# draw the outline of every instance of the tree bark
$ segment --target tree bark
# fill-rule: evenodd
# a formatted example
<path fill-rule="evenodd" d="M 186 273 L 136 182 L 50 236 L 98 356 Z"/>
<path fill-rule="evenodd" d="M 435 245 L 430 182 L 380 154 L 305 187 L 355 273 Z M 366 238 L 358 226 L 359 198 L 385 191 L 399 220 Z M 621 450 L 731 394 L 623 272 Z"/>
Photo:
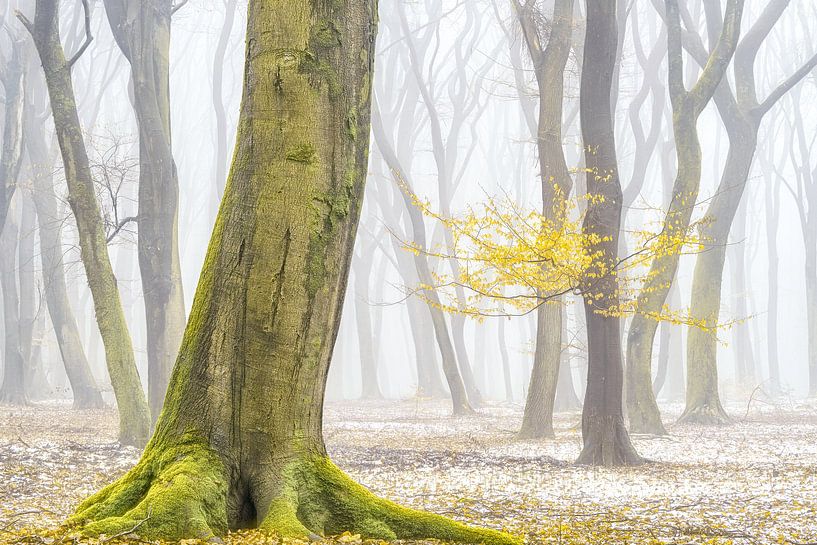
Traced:
<path fill-rule="evenodd" d="M 662 234 L 669 241 L 686 237 L 700 186 L 701 172 L 701 149 L 696 125 L 701 112 L 711 99 L 723 77 L 734 53 L 737 43 L 744 0 L 729 0 L 724 25 L 705 67 L 692 89 L 687 92 L 683 82 L 682 32 L 677 0 L 666 0 L 666 15 L 668 30 L 669 73 L 668 86 L 673 109 L 673 132 L 675 139 L 678 170 L 672 190 L 672 198 L 663 223 Z M 659 317 L 678 267 L 680 252 L 671 252 L 657 256 L 652 262 L 645 284 L 637 298 L 637 312 L 632 320 L 627 338 L 627 407 L 631 430 L 642 433 L 666 434 L 652 387 L 651 361 Z M 694 369 L 695 364 L 688 361 L 688 369 Z"/>
<path fill-rule="evenodd" d="M 622 203 L 622 193 L 618 171 L 613 117 L 610 106 L 618 38 L 615 1 L 605 3 L 586 0 L 587 18 L 580 90 L 581 124 L 585 160 L 588 206 L 583 225 L 584 234 L 598 238 L 591 251 L 600 255 L 584 286 L 584 302 L 588 343 L 588 377 L 582 417 L 583 448 L 576 463 L 609 466 L 638 464 L 643 461 L 632 445 L 623 418 L 623 371 L 619 318 L 606 312 L 618 307 L 618 282 L 615 274 Z"/>
<path fill-rule="evenodd" d="M 250 0 L 249 4 L 244 90 L 233 167 L 208 250 L 189 321 L 156 432 L 137 466 L 127 475 L 81 504 L 73 520 L 87 534 L 116 534 L 143 520 L 137 532 L 146 539 L 210 538 L 232 529 L 249 527 L 301 539 L 347 531 L 382 540 L 435 538 L 474 543 L 521 545 L 521 541 L 494 531 L 472 529 L 438 516 L 412 511 L 378 498 L 344 474 L 328 459 L 322 434 L 323 401 L 327 374 L 337 335 L 364 190 L 368 154 L 370 94 L 376 18 L 374 2 L 348 1 L 326 2 Z"/>
<path fill-rule="evenodd" d="M 101 392 L 93 375 L 84 350 L 74 314 L 69 300 L 65 276 L 61 228 L 63 220 L 57 206 L 52 169 L 52 164 L 42 131 L 32 129 L 39 123 L 30 111 L 26 119 L 27 131 L 26 148 L 33 167 L 33 189 L 32 194 L 37 212 L 45 300 L 66 373 L 72 389 L 74 409 L 89 409 L 105 407 Z"/>
<path fill-rule="evenodd" d="M 528 2 L 523 6 L 518 0 L 514 0 L 514 5 L 530 57 L 533 63 L 539 97 L 536 139 L 539 165 L 543 216 L 553 221 L 561 221 L 566 212 L 565 205 L 572 186 L 572 180 L 565 160 L 562 137 L 564 82 L 564 73 L 570 50 L 573 21 L 573 0 L 559 0 L 554 4 L 551 28 L 546 47 L 542 45 L 533 2 Z M 531 439 L 554 436 L 552 423 L 562 350 L 562 299 L 558 298 L 551 304 L 543 304 L 536 310 L 537 328 L 533 363 L 524 414 L 518 438 Z"/>
<path fill-rule="evenodd" d="M 140 446 L 147 440 L 150 426 L 150 416 L 137 371 L 133 349 L 108 251 L 104 227 L 96 196 L 87 154 L 78 117 L 69 64 L 66 60 L 59 36 L 59 0 L 37 0 L 34 23 L 21 16 L 32 35 L 44 69 L 57 138 L 60 146 L 69 193 L 68 200 L 76 220 L 81 257 L 93 299 L 95 313 L 105 349 L 106 361 L 119 412 L 119 440 L 124 444 Z"/>
<path fill-rule="evenodd" d="M 37 306 L 35 286 L 36 276 L 34 260 L 36 229 L 36 213 L 31 194 L 30 188 L 20 190 L 18 194 L 21 202 L 21 216 L 19 232 L 17 270 L 15 271 L 18 278 L 19 294 L 19 333 L 20 351 L 22 356 L 25 373 L 25 384 L 26 394 L 29 399 L 37 398 L 39 388 L 40 392 L 47 391 L 40 362 L 34 358 L 32 348 L 35 321 L 37 317 Z"/>
<path fill-rule="evenodd" d="M 106 13 L 116 42 L 131 66 L 134 105 L 139 131 L 140 166 L 138 200 L 138 252 L 146 319 L 146 348 L 148 364 L 148 398 L 153 421 L 157 419 L 162 406 L 169 379 L 185 327 L 185 312 L 179 255 L 178 230 L 178 210 L 179 192 L 176 166 L 172 155 L 169 80 L 169 55 L 172 0 L 105 0 Z"/>

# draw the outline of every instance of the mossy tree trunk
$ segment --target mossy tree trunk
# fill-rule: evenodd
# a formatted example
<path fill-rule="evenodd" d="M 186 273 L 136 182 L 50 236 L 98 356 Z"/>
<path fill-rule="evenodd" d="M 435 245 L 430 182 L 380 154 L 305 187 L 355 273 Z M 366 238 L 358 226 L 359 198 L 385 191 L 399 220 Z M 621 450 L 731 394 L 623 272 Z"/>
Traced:
<path fill-rule="evenodd" d="M 59 212 L 54 187 L 52 160 L 42 131 L 34 128 L 41 126 L 42 122 L 34 117 L 32 109 L 28 109 L 26 119 L 27 130 L 26 149 L 33 167 L 33 189 L 32 194 L 37 212 L 44 292 L 46 304 L 63 363 L 73 394 L 73 408 L 78 409 L 100 408 L 104 406 L 102 395 L 93 375 L 83 347 L 75 318 L 68 295 L 63 258 L 63 247 L 61 231 L 63 220 Z"/>
<path fill-rule="evenodd" d="M 675 139 L 678 170 L 672 189 L 672 197 L 663 222 L 662 235 L 670 242 L 686 238 L 700 185 L 701 173 L 701 150 L 696 124 L 701 113 L 710 100 L 724 75 L 734 53 L 738 38 L 744 0 L 729 0 L 722 30 L 701 74 L 691 90 L 687 91 L 683 82 L 683 65 L 680 15 L 677 0 L 666 0 L 666 18 L 668 29 L 668 87 L 673 110 L 673 132 Z M 637 298 L 637 314 L 633 317 L 627 337 L 627 408 L 631 431 L 643 433 L 666 434 L 653 390 L 651 367 L 653 350 L 658 323 L 657 318 L 661 313 L 677 270 L 680 255 L 677 251 L 655 257 L 651 264 L 646 281 Z"/>
<path fill-rule="evenodd" d="M 249 4 L 244 90 L 234 160 L 167 397 L 156 431 L 139 464 L 128 474 L 81 504 L 73 520 L 88 534 L 116 534 L 144 519 L 137 532 L 145 538 L 208 538 L 234 528 L 251 527 L 297 538 L 350 531 L 374 538 L 432 538 L 477 543 L 511 544 L 521 542 L 499 532 L 471 529 L 436 515 L 415 512 L 378 498 L 346 476 L 327 457 L 321 430 L 325 383 L 338 329 L 366 176 L 369 132 L 369 107 L 376 18 L 375 2 L 250 0 Z"/>
<path fill-rule="evenodd" d="M 179 192 L 176 166 L 172 154 L 170 116 L 169 64 L 170 28 L 173 0 L 105 0 L 105 9 L 115 40 L 130 64 L 134 103 L 139 133 L 140 165 L 138 199 L 138 254 L 145 308 L 148 373 L 148 400 L 154 423 L 158 417 L 185 326 L 185 315 L 178 242 L 178 210 Z"/>
<path fill-rule="evenodd" d="M 124 444 L 142 446 L 149 436 L 150 420 L 148 408 L 137 371 L 131 340 L 108 252 L 105 230 L 96 196 L 87 154 L 78 117 L 69 64 L 65 57 L 59 34 L 59 0 L 37 0 L 33 23 L 22 14 L 17 14 L 33 37 L 44 71 L 57 138 L 61 151 L 69 195 L 68 200 L 77 224 L 81 257 L 92 296 L 97 321 L 104 346 L 107 365 L 119 412 L 119 440 Z"/>
<path fill-rule="evenodd" d="M 544 29 L 539 27 L 540 18 L 536 12 L 535 2 L 514 0 L 514 7 L 532 63 L 537 84 L 539 104 L 535 135 L 539 165 L 543 215 L 550 220 L 559 221 L 566 212 L 566 201 L 573 185 L 565 158 L 562 137 L 564 82 L 564 73 L 570 50 L 572 35 L 574 0 L 557 0 L 554 5 L 550 31 L 546 45 L 542 43 Z M 537 311 L 536 341 L 530 381 L 522 424 L 517 437 L 523 439 L 533 439 L 554 436 L 552 421 L 562 352 L 562 298 L 540 305 Z"/>
<path fill-rule="evenodd" d="M 576 463 L 608 466 L 638 464 L 643 460 L 632 446 L 623 418 L 623 371 L 619 318 L 606 312 L 618 306 L 618 281 L 615 275 L 622 201 L 622 192 L 618 172 L 613 119 L 610 102 L 618 39 L 616 12 L 617 1 L 601 2 L 586 0 L 587 18 L 580 90 L 581 126 L 586 167 L 586 189 L 589 200 L 583 226 L 584 233 L 599 238 L 591 251 L 600 255 L 584 286 L 584 304 L 588 343 L 588 373 L 582 420 L 583 449 Z"/>

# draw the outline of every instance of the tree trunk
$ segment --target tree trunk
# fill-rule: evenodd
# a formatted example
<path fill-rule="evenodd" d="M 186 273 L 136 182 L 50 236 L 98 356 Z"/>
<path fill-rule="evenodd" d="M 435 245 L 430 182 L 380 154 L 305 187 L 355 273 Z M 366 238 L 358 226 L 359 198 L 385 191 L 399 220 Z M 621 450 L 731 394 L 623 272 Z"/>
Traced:
<path fill-rule="evenodd" d="M 747 198 L 741 198 L 738 205 L 737 214 L 733 222 L 728 253 L 731 269 L 732 284 L 735 302 L 734 309 L 735 317 L 741 321 L 750 318 L 749 301 L 750 294 L 747 284 L 747 270 L 750 266 L 746 258 L 746 222 L 748 221 Z M 754 388 L 756 380 L 756 366 L 749 323 L 737 323 L 733 329 L 734 339 L 734 353 L 736 365 L 736 385 L 741 389 Z"/>
<path fill-rule="evenodd" d="M 69 65 L 65 58 L 59 36 L 59 0 L 37 0 L 34 23 L 25 22 L 33 37 L 45 72 L 56 133 L 62 154 L 69 194 L 68 200 L 76 220 L 81 257 L 93 298 L 95 314 L 104 345 L 107 365 L 119 412 L 120 421 L 119 440 L 124 444 L 141 446 L 147 441 L 150 425 L 150 417 L 136 367 L 133 349 L 107 247 L 105 231 L 96 197 L 87 154 L 78 117 Z"/>
<path fill-rule="evenodd" d="M 664 220 L 662 234 L 668 241 L 685 238 L 700 188 L 701 172 L 701 149 L 696 125 L 701 112 L 711 99 L 721 81 L 734 53 L 737 43 L 744 0 L 729 0 L 725 23 L 704 69 L 690 92 L 685 89 L 683 81 L 683 63 L 680 15 L 676 0 L 666 0 L 669 55 L 668 86 L 673 109 L 673 132 L 675 139 L 678 170 L 672 190 L 672 198 Z M 637 298 L 637 314 L 633 317 L 627 337 L 627 406 L 631 429 L 636 432 L 666 434 L 652 387 L 651 364 L 654 343 L 660 315 L 678 267 L 680 252 L 672 251 L 654 257 L 645 284 Z"/>
<path fill-rule="evenodd" d="M 561 347 L 561 304 L 543 304 L 537 309 L 536 340 L 532 371 L 521 428 L 517 436 L 521 439 L 533 439 L 554 437 L 553 422 L 553 414 L 558 378 Z"/>
<path fill-rule="evenodd" d="M 507 347 L 505 332 L 505 326 L 504 319 L 500 318 L 497 329 L 498 343 L 502 367 L 504 391 L 505 395 L 505 401 L 509 403 L 513 403 L 513 391 L 509 357 Z"/>
<path fill-rule="evenodd" d="M 225 11 L 224 20 L 216 46 L 213 64 L 213 87 L 212 96 L 216 125 L 215 183 L 215 194 L 217 198 L 213 210 L 217 210 L 218 205 L 223 197 L 227 175 L 228 159 L 228 127 L 223 95 L 223 81 L 225 60 L 237 9 L 238 0 L 225 0 L 224 5 Z"/>
<path fill-rule="evenodd" d="M 571 190 L 572 182 L 565 158 L 562 135 L 564 88 L 564 70 L 569 56 L 573 21 L 574 0 L 559 0 L 554 4 L 552 28 L 546 46 L 542 46 L 538 19 L 533 12 L 533 2 L 523 7 L 517 0 L 514 4 L 529 54 L 533 62 L 539 97 L 536 131 L 537 153 L 539 163 L 543 216 L 553 221 L 561 221 L 566 211 L 566 200 Z M 561 359 L 562 299 L 558 297 L 553 304 L 544 304 L 537 309 L 537 333 L 531 377 L 522 424 L 518 437 L 528 439 L 554 436 L 552 421 Z"/>
<path fill-rule="evenodd" d="M 24 94 L 25 82 L 24 51 L 23 44 L 12 35 L 10 58 L 0 74 L 4 91 L 4 117 L 2 141 L 2 154 L 0 154 L 0 234 L 3 231 L 11 200 L 15 190 L 22 161 Z"/>
<path fill-rule="evenodd" d="M 687 375 L 686 408 L 678 421 L 707 424 L 724 424 L 730 421 L 721 404 L 718 391 L 717 366 L 717 338 L 715 333 L 719 320 L 722 280 L 729 231 L 744 191 L 756 145 L 756 125 L 747 123 L 739 134 L 730 133 L 730 146 L 721 181 L 705 215 L 706 220 L 700 226 L 700 236 L 705 248 L 696 258 L 693 279 L 690 313 L 693 318 L 704 320 L 705 328 L 689 327 L 687 343 Z"/>
<path fill-rule="evenodd" d="M 20 329 L 19 302 L 17 282 L 17 248 L 19 231 L 17 222 L 14 217 L 14 210 L 10 210 L 6 218 L 6 227 L 0 235 L 0 252 L 5 257 L 0 262 L 0 286 L 2 290 L 4 329 L 5 333 L 3 379 L 0 388 L 0 403 L 14 405 L 24 405 L 28 403 L 25 385 L 25 362 L 21 348 Z"/>
<path fill-rule="evenodd" d="M 616 263 L 622 202 L 622 194 L 617 165 L 613 119 L 610 105 L 618 38 L 615 1 L 604 3 L 586 0 L 587 19 L 580 91 L 582 136 L 585 153 L 588 207 L 583 226 L 584 233 L 599 238 L 591 251 L 600 253 L 593 275 L 588 277 L 584 298 L 588 345 L 588 378 L 582 418 L 583 449 L 576 463 L 610 466 L 639 464 L 643 461 L 632 445 L 623 419 L 623 373 L 619 318 L 604 312 L 618 307 L 618 280 L 612 272 Z"/>
<path fill-rule="evenodd" d="M 25 386 L 28 398 L 33 399 L 38 395 L 37 388 L 43 387 L 43 375 L 40 362 L 34 359 L 32 349 L 34 326 L 37 316 L 37 305 L 35 285 L 36 276 L 35 272 L 34 261 L 36 230 L 36 214 L 30 190 L 26 189 L 19 192 L 19 196 L 21 203 L 21 219 L 19 233 L 17 274 L 19 281 L 19 333 L 20 351 L 22 356 L 25 373 Z"/>
<path fill-rule="evenodd" d="M 146 320 L 146 348 L 148 363 L 148 398 L 153 421 L 157 419 L 163 403 L 167 386 L 185 326 L 185 313 L 179 256 L 178 229 L 178 208 L 179 192 L 176 166 L 172 155 L 171 138 L 169 84 L 169 55 L 172 0 L 105 0 L 106 11 L 114 38 L 130 64 L 134 103 L 139 133 L 140 165 L 138 200 L 138 251 Z"/>
<path fill-rule="evenodd" d="M 368 297 L 369 289 L 369 281 L 372 271 L 374 258 L 373 245 L 368 245 L 360 255 L 359 265 L 354 271 L 354 290 L 355 312 L 359 350 L 362 389 L 361 397 L 365 399 L 381 399 L 383 396 L 381 392 L 378 380 L 378 364 L 374 346 L 374 336 L 371 317 L 371 308 Z"/>
<path fill-rule="evenodd" d="M 809 397 L 817 396 L 817 234 L 813 231 L 809 234 L 804 233 L 804 238 L 806 242 L 805 278 L 808 337 L 808 362 L 809 384 Z"/>
<path fill-rule="evenodd" d="M 778 245 L 777 241 L 780 213 L 780 182 L 773 179 L 772 167 L 764 162 L 765 218 L 768 270 L 766 334 L 767 350 L 767 362 L 771 394 L 778 395 L 781 387 L 778 342 L 779 263 Z M 775 154 L 771 154 L 772 160 Z"/>
<path fill-rule="evenodd" d="M 559 374 L 557 381 L 556 394 L 554 409 L 555 412 L 564 411 L 571 411 L 580 409 L 582 405 L 576 392 L 571 365 L 571 352 L 570 339 L 567 324 L 566 308 L 561 307 L 561 352 Z"/>
<path fill-rule="evenodd" d="M 424 252 L 426 247 L 426 233 L 421 211 L 414 204 L 410 185 L 387 136 L 376 104 L 373 109 L 372 128 L 375 141 L 394 178 L 409 218 L 412 240 L 422 251 L 413 255 L 414 266 L 421 286 L 434 286 L 434 281 Z M 427 289 L 425 295 L 429 301 L 427 307 L 430 314 L 436 340 L 441 354 L 443 371 L 450 391 L 454 415 L 474 414 L 474 410 L 469 400 L 457 361 L 456 355 L 444 314 L 441 309 L 438 294 L 432 289 Z"/>
<path fill-rule="evenodd" d="M 472 543 L 517 544 L 522 542 L 494 531 L 472 529 L 438 516 L 415 512 L 378 498 L 344 474 L 328 459 L 322 435 L 323 399 L 329 365 L 337 335 L 366 177 L 369 128 L 369 94 L 374 56 L 375 5 L 372 1 L 290 2 L 250 0 L 248 18 L 246 68 L 235 158 L 166 400 L 155 433 L 140 462 L 130 473 L 81 504 L 74 519 L 86 534 L 114 534 L 131 529 L 140 519 L 139 536 L 150 539 L 209 538 L 237 528 L 254 527 L 286 537 L 305 538 L 348 531 L 383 540 L 436 538 Z"/>
<path fill-rule="evenodd" d="M 33 167 L 33 179 L 34 189 L 32 193 L 37 213 L 45 300 L 66 373 L 73 393 L 73 408 L 78 409 L 100 408 L 105 405 L 99 388 L 94 378 L 84 350 L 74 314 L 70 303 L 66 284 L 61 229 L 63 219 L 59 213 L 54 188 L 52 165 L 42 131 L 34 130 L 37 122 L 30 112 L 26 122 L 31 129 L 27 130 L 26 148 Z"/>

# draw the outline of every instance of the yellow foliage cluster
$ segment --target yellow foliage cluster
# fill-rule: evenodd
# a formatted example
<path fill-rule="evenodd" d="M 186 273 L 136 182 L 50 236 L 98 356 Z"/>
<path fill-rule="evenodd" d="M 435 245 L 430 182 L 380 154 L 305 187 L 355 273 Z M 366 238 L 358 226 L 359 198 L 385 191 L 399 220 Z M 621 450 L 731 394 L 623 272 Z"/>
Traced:
<path fill-rule="evenodd" d="M 687 310 L 673 309 L 664 304 L 660 312 L 648 312 L 639 308 L 638 295 L 657 289 L 655 282 L 650 282 L 661 270 L 650 266 L 666 257 L 699 252 L 704 247 L 697 233 L 701 222 L 692 223 L 688 228 L 664 229 L 662 221 L 628 233 L 628 240 L 635 245 L 633 251 L 611 263 L 597 247 L 610 240 L 582 231 L 583 212 L 604 201 L 602 197 L 585 196 L 568 199 L 554 199 L 558 204 L 547 214 L 520 205 L 507 197 L 491 197 L 455 216 L 446 217 L 434 210 L 430 203 L 412 194 L 414 205 L 449 232 L 452 243 L 432 248 L 422 248 L 412 242 L 404 244 L 407 250 L 446 262 L 454 259 L 458 267 L 439 267 L 434 276 L 435 286 L 420 285 L 415 293 L 428 303 L 447 312 L 463 314 L 481 320 L 489 316 L 527 315 L 543 304 L 563 304 L 565 294 L 581 295 L 587 304 L 597 306 L 597 312 L 620 317 L 641 313 L 652 319 L 712 330 L 726 326 L 692 317 Z M 618 287 L 614 300 L 595 305 L 604 298 L 603 281 L 613 277 Z M 435 291 L 440 301 L 426 295 L 430 290 Z"/>

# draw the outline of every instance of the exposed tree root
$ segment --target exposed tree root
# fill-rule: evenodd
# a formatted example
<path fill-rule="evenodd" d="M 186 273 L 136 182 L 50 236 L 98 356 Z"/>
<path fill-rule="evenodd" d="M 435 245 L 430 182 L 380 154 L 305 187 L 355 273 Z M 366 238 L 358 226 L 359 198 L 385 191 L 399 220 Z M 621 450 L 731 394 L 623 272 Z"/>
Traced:
<path fill-rule="evenodd" d="M 702 405 L 686 409 L 679 419 L 677 423 L 711 425 L 727 425 L 731 423 L 731 419 L 719 403 Z"/>
<path fill-rule="evenodd" d="M 253 519 L 242 522 L 273 534 L 304 539 L 350 532 L 374 539 L 436 539 L 455 542 L 491 545 L 521 545 L 521 539 L 498 531 L 473 528 L 438 515 L 408 509 L 376 496 L 351 479 L 324 456 L 304 455 L 282 467 L 269 470 L 251 490 Z M 199 442 L 191 441 L 177 447 L 165 448 L 159 456 L 147 454 L 131 472 L 84 502 L 69 522 L 88 536 L 110 535 L 133 532 L 143 538 L 172 540 L 186 538 L 206 539 L 222 535 L 238 525 L 230 513 L 236 511 L 235 498 L 228 494 L 227 473 L 218 455 Z"/>

